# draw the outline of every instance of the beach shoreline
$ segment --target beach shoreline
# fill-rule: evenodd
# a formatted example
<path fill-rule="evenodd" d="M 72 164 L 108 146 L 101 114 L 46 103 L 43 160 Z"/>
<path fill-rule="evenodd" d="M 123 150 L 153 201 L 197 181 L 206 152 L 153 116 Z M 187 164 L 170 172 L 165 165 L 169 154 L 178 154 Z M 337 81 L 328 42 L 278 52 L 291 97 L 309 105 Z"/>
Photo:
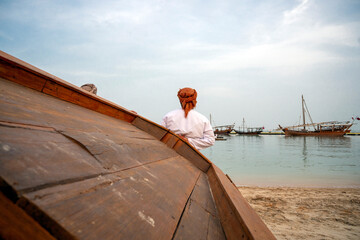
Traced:
<path fill-rule="evenodd" d="M 262 219 L 273 233 L 277 239 L 316 239 L 360 239 L 360 188 L 326 188 L 304 187 L 257 187 L 241 186 L 237 188 Z"/>

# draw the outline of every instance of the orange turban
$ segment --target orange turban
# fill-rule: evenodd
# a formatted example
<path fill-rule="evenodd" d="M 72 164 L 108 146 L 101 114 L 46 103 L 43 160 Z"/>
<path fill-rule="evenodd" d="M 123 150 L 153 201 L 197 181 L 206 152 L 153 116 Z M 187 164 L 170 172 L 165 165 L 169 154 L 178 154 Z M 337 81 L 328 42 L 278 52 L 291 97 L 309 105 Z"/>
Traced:
<path fill-rule="evenodd" d="M 183 88 L 178 91 L 178 95 L 177 95 L 180 101 L 182 108 L 185 112 L 185 118 L 186 118 L 190 110 L 191 110 L 196 106 L 197 100 L 196 102 L 197 94 L 197 93 L 195 89 L 189 88 Z"/>

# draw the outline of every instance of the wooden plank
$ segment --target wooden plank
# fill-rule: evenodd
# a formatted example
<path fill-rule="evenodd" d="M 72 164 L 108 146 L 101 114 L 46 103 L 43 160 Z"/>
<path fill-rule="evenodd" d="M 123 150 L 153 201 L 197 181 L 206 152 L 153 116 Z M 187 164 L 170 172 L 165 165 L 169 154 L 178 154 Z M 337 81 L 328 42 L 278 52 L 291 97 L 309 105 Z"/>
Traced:
<path fill-rule="evenodd" d="M 213 168 L 210 168 L 208 172 L 209 181 L 212 191 L 217 208 L 220 219 L 227 239 L 252 239 L 248 237 L 249 235 L 245 230 L 242 224 L 238 219 L 235 214 L 228 199 L 226 197 L 222 189 L 220 184 L 217 180 Z"/>
<path fill-rule="evenodd" d="M 187 204 L 186 209 L 182 217 L 180 224 L 177 229 L 177 231 L 174 237 L 174 240 L 187 239 L 207 239 L 207 235 L 208 231 L 210 214 L 207 212 L 198 204 L 190 199 L 190 202 Z"/>
<path fill-rule="evenodd" d="M 214 239 L 221 240 L 221 239 L 225 240 L 226 238 L 221 225 L 219 218 L 212 215 L 207 212 L 198 204 L 190 199 L 190 203 L 188 204 L 183 216 L 182 220 L 173 239 L 178 240 L 183 239 L 185 240 L 190 239 Z"/>
<path fill-rule="evenodd" d="M 230 181 L 220 169 L 214 165 L 212 165 L 207 174 L 208 174 L 209 181 L 216 204 L 223 228 L 227 238 L 230 239 L 276 239 L 269 229 L 248 203 L 243 197 L 238 190 Z"/>
<path fill-rule="evenodd" d="M 195 187 L 191 197 L 192 200 L 197 202 L 200 206 L 212 215 L 214 216 L 218 216 L 215 206 L 214 200 L 212 196 L 209 184 L 207 174 L 203 173 L 198 180 Z"/>
<path fill-rule="evenodd" d="M 0 60 L 0 77 L 20 84 L 25 86 L 36 90 L 41 91 L 43 87 L 45 84 L 46 80 L 40 77 L 22 69 L 12 65 L 8 63 L 1 59 Z"/>
<path fill-rule="evenodd" d="M 112 115 L 110 116 L 130 122 L 133 120 L 136 115 L 130 111 L 124 108 L 98 96 L 90 93 L 84 90 L 79 87 L 74 85 L 46 72 L 27 63 L 8 54 L 4 52 L 0 51 L 0 77 L 40 91 L 42 91 L 44 87 L 45 83 L 63 87 L 75 94 L 72 102 L 81 103 L 82 101 L 76 94 L 87 97 L 88 98 L 93 99 L 101 105 L 99 111 L 105 114 L 110 111 L 111 115 L 114 108 L 119 111 L 114 116 Z M 51 95 L 55 94 L 52 91 Z"/>
<path fill-rule="evenodd" d="M 40 188 L 38 187 L 59 183 L 73 179 L 84 178 L 102 173 L 106 171 L 99 163 L 96 159 L 80 146 L 62 135 L 56 132 L 38 130 L 13 127 L 0 126 L 0 141 L 1 145 L 0 152 L 0 177 L 18 192 L 26 190 Z"/>
<path fill-rule="evenodd" d="M 226 238 L 226 236 L 222 227 L 219 217 L 216 217 L 212 215 L 210 215 L 209 220 L 207 239 L 208 240 L 225 240 Z"/>
<path fill-rule="evenodd" d="M 178 140 L 179 142 L 179 138 L 172 133 L 170 132 L 169 132 L 160 140 L 163 142 L 170 148 L 173 148 L 177 142 Z"/>
<path fill-rule="evenodd" d="M 150 121 L 139 116 L 137 117 L 136 117 L 132 123 L 133 125 L 142 130 L 148 133 L 153 136 L 157 139 L 159 140 L 163 138 L 167 132 L 167 130 L 159 125 L 156 124 Z"/>
<path fill-rule="evenodd" d="M 38 76 L 44 79 L 53 79 L 54 81 L 65 82 L 65 81 L 40 69 L 26 62 L 19 59 L 4 52 L 0 50 L 0 60 L 10 65 L 28 72 Z M 26 81 L 26 79 L 22 79 L 22 80 Z"/>
<path fill-rule="evenodd" d="M 119 131 L 109 132 L 88 132 L 68 130 L 63 130 L 61 133 L 77 141 L 89 151 L 100 163 L 104 168 L 110 171 L 116 171 L 141 165 L 177 156 L 178 154 L 165 146 L 159 141 L 147 134 L 134 134 L 134 132 Z"/>
<path fill-rule="evenodd" d="M 114 117 L 127 122 L 132 122 L 135 118 L 133 115 L 126 112 L 120 111 L 117 109 L 107 105 L 97 100 L 90 97 L 74 91 L 71 89 L 62 86 L 54 82 L 47 81 L 43 90 L 43 92 L 50 95 L 58 98 L 78 105 L 87 108 L 101 113 L 109 116 Z"/>
<path fill-rule="evenodd" d="M 0 121 L 42 126 L 46 126 L 54 128 L 58 130 L 65 129 L 75 129 L 81 131 L 104 131 L 119 134 L 115 131 L 127 132 L 129 136 L 145 136 L 147 134 L 135 127 L 129 123 L 82 107 L 33 90 L 5 80 L 0 79 L 0 89 L 4 90 L 0 92 Z"/>
<path fill-rule="evenodd" d="M 170 239 L 173 235 L 183 209 L 201 171 L 181 156 L 171 159 L 157 162 L 124 171 L 74 183 L 57 186 L 26 194 L 20 199 L 19 204 L 32 216 L 36 219 L 42 220 L 42 215 L 46 214 L 50 218 L 40 224 L 45 224 L 47 230 L 57 237 L 58 227 L 65 229 L 71 235 L 78 239 Z"/>
<path fill-rule="evenodd" d="M 202 173 L 199 178 L 188 202 L 185 210 L 183 214 L 175 235 L 173 239 L 225 239 L 225 235 L 222 228 L 219 218 L 216 211 L 212 196 L 211 195 L 209 185 L 207 181 L 207 177 L 205 173 Z"/>
<path fill-rule="evenodd" d="M 5 240 L 9 239 L 30 239 L 45 240 L 56 239 L 52 236 L 43 228 L 35 221 L 30 217 L 20 208 L 13 203 L 8 199 L 0 192 L 0 238 Z"/>
<path fill-rule="evenodd" d="M 204 157 L 197 151 L 192 147 L 185 143 L 181 140 L 182 141 L 178 141 L 173 148 L 176 152 L 190 161 L 196 166 L 204 172 L 207 172 L 210 166 L 210 164 L 206 158 Z"/>

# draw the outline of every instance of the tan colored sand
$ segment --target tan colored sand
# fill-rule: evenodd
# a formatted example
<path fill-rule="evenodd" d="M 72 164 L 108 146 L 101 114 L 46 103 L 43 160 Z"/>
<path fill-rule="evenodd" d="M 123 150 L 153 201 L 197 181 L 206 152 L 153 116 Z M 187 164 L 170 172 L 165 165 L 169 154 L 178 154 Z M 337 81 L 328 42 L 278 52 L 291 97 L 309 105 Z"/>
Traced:
<path fill-rule="evenodd" d="M 360 240 L 360 189 L 342 189 L 334 188 L 330 189 L 320 188 L 271 188 L 249 187 L 239 187 L 239 190 L 271 230 L 277 239 L 305 240 L 310 239 L 349 239 Z"/>

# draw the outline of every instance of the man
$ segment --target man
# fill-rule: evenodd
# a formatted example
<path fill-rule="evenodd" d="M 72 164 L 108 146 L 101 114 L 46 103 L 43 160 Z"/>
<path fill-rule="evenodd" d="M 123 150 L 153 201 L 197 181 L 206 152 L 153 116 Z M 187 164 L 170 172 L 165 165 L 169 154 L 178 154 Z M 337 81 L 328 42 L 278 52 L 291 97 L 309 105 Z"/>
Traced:
<path fill-rule="evenodd" d="M 97 89 L 95 85 L 93 84 L 87 83 L 89 84 L 85 84 L 81 86 L 81 88 L 87 91 L 96 95 L 97 93 Z"/>
<path fill-rule="evenodd" d="M 200 150 L 212 146 L 215 142 L 215 138 L 213 130 L 209 121 L 206 117 L 194 110 L 197 103 L 196 99 L 197 97 L 197 93 L 195 89 L 189 88 L 183 88 L 178 91 L 178 96 L 182 108 L 170 112 L 166 114 L 163 118 L 161 125 L 169 129 L 175 133 L 179 135 L 186 140 L 197 149 Z"/>

